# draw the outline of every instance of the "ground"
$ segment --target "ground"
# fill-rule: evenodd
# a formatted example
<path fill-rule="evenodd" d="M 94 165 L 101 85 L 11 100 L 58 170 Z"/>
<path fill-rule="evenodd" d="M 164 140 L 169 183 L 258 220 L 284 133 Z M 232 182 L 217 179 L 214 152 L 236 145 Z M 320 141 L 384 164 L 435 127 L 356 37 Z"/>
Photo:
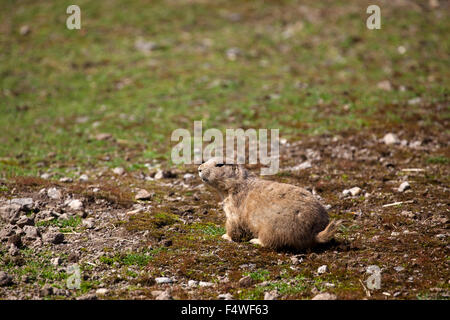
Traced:
<path fill-rule="evenodd" d="M 151 299 L 155 298 L 194 299 L 263 299 L 309 299 L 321 292 L 332 293 L 339 299 L 449 299 L 449 119 L 448 4 L 442 0 L 437 8 L 432 1 L 381 1 L 382 30 L 366 29 L 368 1 L 275 1 L 271 2 L 203 1 L 138 1 L 78 2 L 82 12 L 82 30 L 67 30 L 65 25 L 67 2 L 4 2 L 0 15 L 1 72 L 0 127 L 0 241 L 0 298 L 5 299 Z M 265 178 L 307 187 L 327 208 L 331 218 L 345 220 L 333 242 L 307 252 L 275 252 L 246 243 L 231 243 L 222 239 L 224 220 L 219 197 L 198 178 L 195 165 L 174 165 L 170 160 L 172 130 L 179 128 L 193 129 L 193 120 L 202 120 L 204 128 L 278 128 L 282 139 L 280 173 Z M 369 289 L 367 268 L 373 264 L 381 269 L 381 289 Z M 80 269 L 80 288 L 68 289 L 67 281 L 72 275 L 67 268 L 76 264 Z M 146 201 L 134 198 L 141 188 L 150 192 Z M 390 132 L 399 140 L 387 145 L 383 139 Z M 342 193 L 354 187 L 362 189 L 355 195 Z M 409 182 L 409 189 L 398 191 L 400 184 Z M 82 201 L 79 207 L 69 201 L 76 199 Z M 158 283 L 168 277 L 171 283 Z"/>

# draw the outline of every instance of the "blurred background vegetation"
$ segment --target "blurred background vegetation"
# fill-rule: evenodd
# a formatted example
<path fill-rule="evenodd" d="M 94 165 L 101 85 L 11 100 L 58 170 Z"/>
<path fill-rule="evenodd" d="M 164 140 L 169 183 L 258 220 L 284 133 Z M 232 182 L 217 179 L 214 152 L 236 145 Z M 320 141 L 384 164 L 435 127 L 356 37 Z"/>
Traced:
<path fill-rule="evenodd" d="M 193 120 L 203 120 L 203 128 L 279 128 L 281 137 L 294 140 L 305 135 L 358 130 L 385 130 L 398 124 L 412 131 L 415 125 L 428 126 L 448 134 L 449 103 L 449 7 L 447 1 L 330 1 L 241 1 L 172 0 L 164 1 L 26 1 L 2 0 L 0 14 L 0 177 L 19 175 L 37 175 L 49 169 L 66 175 L 81 168 L 123 166 L 130 170 L 141 168 L 145 163 L 169 161 L 171 145 L 170 134 L 176 128 L 193 129 Z M 367 7 L 377 3 L 381 9 L 381 30 L 366 29 Z M 68 30 L 66 8 L 75 3 L 81 8 L 81 30 Z"/>

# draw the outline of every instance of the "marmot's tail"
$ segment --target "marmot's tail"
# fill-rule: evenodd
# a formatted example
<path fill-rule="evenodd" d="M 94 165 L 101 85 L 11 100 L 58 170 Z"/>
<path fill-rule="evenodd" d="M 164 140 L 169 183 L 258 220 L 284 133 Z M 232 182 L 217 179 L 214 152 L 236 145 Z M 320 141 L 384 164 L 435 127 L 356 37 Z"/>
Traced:
<path fill-rule="evenodd" d="M 332 239 L 334 235 L 337 230 L 338 226 L 342 223 L 342 220 L 337 220 L 339 221 L 331 221 L 324 230 L 318 233 L 315 238 L 318 243 L 324 243 L 328 242 Z"/>

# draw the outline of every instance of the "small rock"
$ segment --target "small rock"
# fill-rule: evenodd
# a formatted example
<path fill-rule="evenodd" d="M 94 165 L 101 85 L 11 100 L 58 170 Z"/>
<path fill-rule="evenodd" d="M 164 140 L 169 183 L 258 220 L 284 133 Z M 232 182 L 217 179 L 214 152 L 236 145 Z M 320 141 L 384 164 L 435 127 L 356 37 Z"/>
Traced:
<path fill-rule="evenodd" d="M 209 282 L 200 281 L 199 284 L 200 287 L 210 287 L 214 285 L 213 283 Z"/>
<path fill-rule="evenodd" d="M 22 242 L 21 237 L 19 234 L 15 234 L 11 236 L 10 236 L 7 242 L 8 244 L 13 245 L 19 248 L 22 246 Z"/>
<path fill-rule="evenodd" d="M 410 189 L 410 184 L 406 181 L 402 183 L 398 188 L 398 192 L 403 192 L 408 189 Z"/>
<path fill-rule="evenodd" d="M 163 247 L 168 247 L 172 246 L 173 243 L 172 240 L 168 239 L 163 239 L 165 240 L 161 240 L 160 243 Z"/>
<path fill-rule="evenodd" d="M 8 286 L 12 284 L 13 282 L 13 281 L 12 277 L 7 274 L 6 272 L 2 271 L 0 271 L 0 287 L 3 286 Z"/>
<path fill-rule="evenodd" d="M 48 179 L 51 177 L 51 174 L 47 173 L 43 173 L 40 177 L 43 179 L 47 180 Z"/>
<path fill-rule="evenodd" d="M 79 261 L 80 257 L 78 253 L 77 252 L 73 252 L 69 254 L 67 258 L 67 261 L 71 263 L 77 263 Z"/>
<path fill-rule="evenodd" d="M 13 198 L 15 199 L 11 199 L 10 203 L 19 205 L 21 208 L 21 210 L 31 210 L 33 206 L 33 199 L 31 198 Z"/>
<path fill-rule="evenodd" d="M 96 290 L 96 295 L 106 295 L 109 291 L 108 289 L 104 288 L 100 288 Z"/>
<path fill-rule="evenodd" d="M 22 228 L 27 225 L 30 226 L 34 225 L 34 219 L 31 218 L 25 215 L 22 215 L 16 223 L 20 228 Z"/>
<path fill-rule="evenodd" d="M 421 103 L 422 101 L 423 100 L 419 97 L 415 97 L 417 98 L 413 98 L 409 100 L 408 99 L 408 104 L 411 105 L 416 105 Z"/>
<path fill-rule="evenodd" d="M 51 264 L 54 266 L 59 266 L 61 263 L 61 259 L 60 257 L 56 257 L 56 258 L 51 259 Z"/>
<path fill-rule="evenodd" d="M 227 300 L 232 300 L 233 298 L 233 296 L 229 293 L 225 293 L 227 294 L 220 294 L 218 295 L 218 299 Z"/>
<path fill-rule="evenodd" d="M 25 25 L 21 26 L 19 31 L 20 35 L 25 36 L 23 35 L 28 35 L 31 31 L 30 27 L 28 25 Z"/>
<path fill-rule="evenodd" d="M 173 299 L 169 292 L 167 291 L 165 291 L 156 296 L 155 300 L 171 300 Z"/>
<path fill-rule="evenodd" d="M 184 180 L 189 180 L 195 178 L 195 175 L 190 173 L 186 173 L 183 177 Z"/>
<path fill-rule="evenodd" d="M 83 208 L 83 204 L 82 201 L 81 201 L 77 199 L 73 199 L 75 200 L 71 200 L 68 204 L 68 207 L 73 210 L 76 211 L 81 210 Z"/>
<path fill-rule="evenodd" d="M 43 286 L 40 291 L 40 295 L 41 297 L 45 297 L 48 296 L 53 295 L 53 287 L 51 287 L 51 286 L 47 284 Z"/>
<path fill-rule="evenodd" d="M 300 164 L 290 168 L 291 171 L 295 171 L 304 170 L 312 167 L 312 165 L 310 161 L 306 161 L 301 163 Z"/>
<path fill-rule="evenodd" d="M 0 216 L 3 220 L 7 222 L 7 223 L 14 224 L 19 220 L 20 214 L 21 206 L 17 204 L 11 204 L 0 207 Z"/>
<path fill-rule="evenodd" d="M 151 51 L 156 50 L 161 48 L 161 46 L 156 43 L 151 41 L 147 41 L 141 38 L 139 38 L 135 41 L 134 45 L 137 50 L 145 54 L 149 54 Z"/>
<path fill-rule="evenodd" d="M 401 266 L 396 266 L 398 267 L 394 267 L 394 270 L 398 272 L 400 272 L 404 270 L 405 268 Z"/>
<path fill-rule="evenodd" d="M 159 180 L 163 178 L 172 178 L 176 177 L 176 174 L 169 170 L 163 170 L 159 169 L 156 173 L 154 177 L 154 179 Z"/>
<path fill-rule="evenodd" d="M 48 197 L 55 200 L 60 200 L 62 198 L 62 194 L 61 191 L 53 187 L 48 189 L 47 192 Z"/>
<path fill-rule="evenodd" d="M 158 277 L 156 278 L 155 279 L 156 283 L 159 284 L 172 283 L 174 282 L 173 279 L 172 279 L 168 277 Z"/>
<path fill-rule="evenodd" d="M 188 282 L 188 286 L 190 287 L 194 287 L 198 285 L 198 281 L 194 280 L 189 280 Z"/>
<path fill-rule="evenodd" d="M 350 195 L 355 196 L 359 195 L 360 194 L 362 190 L 358 187 L 354 187 L 350 189 L 347 189 L 342 192 L 344 196 L 346 196 L 350 194 Z"/>
<path fill-rule="evenodd" d="M 11 244 L 9 249 L 8 251 L 9 255 L 14 256 L 18 255 L 19 253 L 19 249 L 16 245 L 12 244 Z"/>
<path fill-rule="evenodd" d="M 317 273 L 319 274 L 323 274 L 327 272 L 328 270 L 328 269 L 327 265 L 323 265 L 321 266 L 317 269 Z"/>
<path fill-rule="evenodd" d="M 379 82 L 377 85 L 378 88 L 382 90 L 389 91 L 393 90 L 392 89 L 392 86 L 389 80 L 386 80 Z"/>
<path fill-rule="evenodd" d="M 89 218 L 82 221 L 82 226 L 83 226 L 88 229 L 93 229 L 95 225 L 95 220 L 93 218 Z"/>
<path fill-rule="evenodd" d="M 264 300 L 276 300 L 279 296 L 278 292 L 275 290 L 271 290 L 273 291 L 265 292 L 264 296 Z"/>
<path fill-rule="evenodd" d="M 337 299 L 336 295 L 328 293 L 324 292 L 326 293 L 322 293 L 318 294 L 311 299 L 313 300 L 335 300 Z"/>
<path fill-rule="evenodd" d="M 0 231 L 0 240 L 7 240 L 8 238 L 16 233 L 15 231 L 17 227 L 13 225 L 9 224 L 5 226 Z"/>
<path fill-rule="evenodd" d="M 63 242 L 64 240 L 64 234 L 60 232 L 59 232 L 57 228 L 49 228 L 49 230 L 44 234 L 43 234 L 42 238 L 44 242 L 54 244 L 59 244 Z"/>
<path fill-rule="evenodd" d="M 35 226 L 31 226 L 27 225 L 23 227 L 23 231 L 25 232 L 25 239 L 30 240 L 34 240 L 38 238 L 39 237 L 39 233 L 37 228 Z"/>
<path fill-rule="evenodd" d="M 247 287 L 251 286 L 254 282 L 252 278 L 249 276 L 245 276 L 239 280 L 239 286 L 243 287 Z"/>
<path fill-rule="evenodd" d="M 400 142 L 399 138 L 395 134 L 391 133 L 387 133 L 383 138 L 383 142 L 388 145 L 397 144 L 401 143 Z"/>
<path fill-rule="evenodd" d="M 437 234 L 435 237 L 439 239 L 445 239 L 446 235 L 444 234 Z"/>
<path fill-rule="evenodd" d="M 136 200 L 150 200 L 153 195 L 151 193 L 144 189 L 140 189 L 137 193 L 135 197 Z"/>
<path fill-rule="evenodd" d="M 79 178 L 79 181 L 86 182 L 90 179 L 89 178 L 86 174 L 82 174 Z"/>
<path fill-rule="evenodd" d="M 73 182 L 73 179 L 69 177 L 63 177 L 59 179 L 60 182 L 65 183 L 69 183 Z"/>
<path fill-rule="evenodd" d="M 117 167 L 112 170 L 114 174 L 119 175 L 123 175 L 125 173 L 125 169 L 121 167 Z"/>
<path fill-rule="evenodd" d="M 113 138 L 112 134 L 106 133 L 100 133 L 95 136 L 95 138 L 96 140 L 101 141 L 109 140 Z"/>
<path fill-rule="evenodd" d="M 236 60 L 236 58 L 242 54 L 242 52 L 239 48 L 233 47 L 234 48 L 230 48 L 226 51 L 226 55 L 228 59 L 232 61 Z"/>

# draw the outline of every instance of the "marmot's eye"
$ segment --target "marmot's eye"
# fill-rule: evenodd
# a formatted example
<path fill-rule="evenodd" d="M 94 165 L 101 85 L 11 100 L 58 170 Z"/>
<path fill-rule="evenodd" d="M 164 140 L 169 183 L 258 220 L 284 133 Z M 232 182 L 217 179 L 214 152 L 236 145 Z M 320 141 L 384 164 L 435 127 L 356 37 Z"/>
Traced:
<path fill-rule="evenodd" d="M 218 163 L 214 166 L 217 167 L 221 167 L 225 165 L 222 163 Z"/>

